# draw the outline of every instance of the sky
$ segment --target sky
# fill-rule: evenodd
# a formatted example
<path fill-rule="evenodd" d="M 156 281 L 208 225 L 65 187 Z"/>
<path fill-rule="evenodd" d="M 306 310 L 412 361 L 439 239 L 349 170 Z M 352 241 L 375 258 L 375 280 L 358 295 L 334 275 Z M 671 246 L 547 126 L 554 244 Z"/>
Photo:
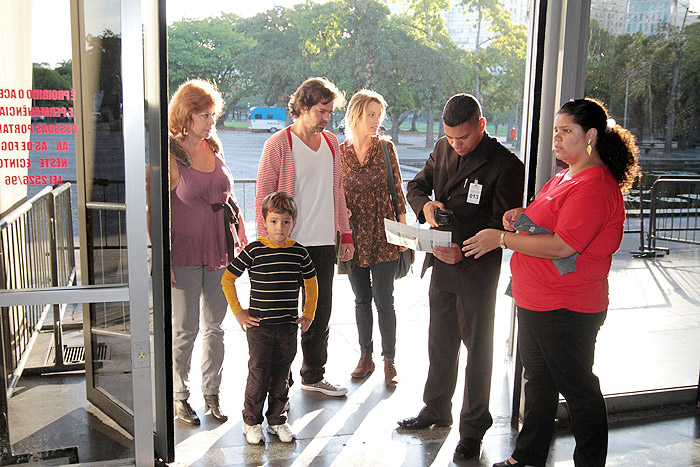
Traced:
<path fill-rule="evenodd" d="M 235 13 L 240 16 L 245 17 L 249 17 L 261 12 L 266 11 L 276 6 L 289 7 L 303 2 L 303 0 L 228 0 L 224 1 L 220 0 L 197 0 L 193 1 L 173 0 L 169 0 L 166 6 L 166 17 L 168 24 L 174 21 L 184 18 L 198 19 L 217 15 L 222 12 L 229 13 Z M 325 0 L 315 2 L 318 3 L 325 3 Z M 193 8 L 193 4 L 196 4 L 196 8 Z"/>
<path fill-rule="evenodd" d="M 59 63 L 71 57 L 70 16 L 69 0 L 33 0 L 32 43 L 33 47 L 32 61 L 38 63 L 45 62 L 54 67 Z M 302 2 L 302 0 L 168 0 L 166 7 L 166 18 L 168 23 L 185 18 L 198 19 L 212 16 L 216 16 L 222 12 L 232 12 L 244 17 L 249 17 L 277 6 L 289 7 Z M 119 13 L 118 9 L 119 5 L 118 0 L 100 2 L 101 11 L 98 16 L 101 22 L 88 25 L 88 29 L 92 29 L 99 33 L 106 28 L 118 29 Z M 98 3 L 91 0 L 84 2 L 88 8 Z M 113 8 L 104 7 L 111 4 Z M 318 3 L 326 2 L 322 0 Z"/>
<path fill-rule="evenodd" d="M 71 55 L 70 21 L 69 0 L 33 0 L 32 48 L 32 62 L 45 62 L 54 68 L 59 62 L 69 59 Z M 302 2 L 300 0 L 168 0 L 166 7 L 167 23 L 186 18 L 197 19 L 217 15 L 222 12 L 232 12 L 244 17 L 248 17 L 277 6 L 288 7 Z M 102 7 L 100 18 L 101 22 L 87 26 L 98 33 L 114 24 L 118 24 L 118 10 L 111 11 L 107 8 Z M 700 0 L 690 0 L 691 11 L 700 11 Z M 111 3 L 118 9 L 119 0 L 104 1 L 102 5 Z M 88 7 L 97 3 L 91 0 L 85 2 Z M 327 0 L 318 0 L 321 4 Z"/>

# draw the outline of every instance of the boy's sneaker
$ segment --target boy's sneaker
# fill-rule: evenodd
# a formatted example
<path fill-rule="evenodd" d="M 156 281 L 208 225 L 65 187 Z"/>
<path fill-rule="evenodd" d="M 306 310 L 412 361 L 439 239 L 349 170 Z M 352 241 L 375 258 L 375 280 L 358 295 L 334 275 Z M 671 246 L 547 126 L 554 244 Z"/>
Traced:
<path fill-rule="evenodd" d="M 307 384 L 302 383 L 301 386 L 303 390 L 320 392 L 326 395 L 335 397 L 344 396 L 347 392 L 347 388 L 329 383 L 327 380 L 323 379 L 317 383 Z"/>
<path fill-rule="evenodd" d="M 265 439 L 262 428 L 261 424 L 252 425 L 252 426 L 244 423 L 243 430 L 246 440 L 249 444 L 258 445 L 265 445 Z"/>
<path fill-rule="evenodd" d="M 287 423 L 277 425 L 270 425 L 267 427 L 267 431 L 272 434 L 276 434 L 283 443 L 289 443 L 296 439 L 296 435 L 292 431 L 290 425 Z"/>

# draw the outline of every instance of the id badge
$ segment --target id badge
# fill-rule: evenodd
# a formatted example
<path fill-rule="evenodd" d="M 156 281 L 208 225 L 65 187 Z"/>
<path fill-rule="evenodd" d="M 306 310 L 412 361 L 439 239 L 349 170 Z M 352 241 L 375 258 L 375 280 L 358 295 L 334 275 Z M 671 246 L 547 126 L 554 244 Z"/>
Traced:
<path fill-rule="evenodd" d="M 482 185 L 478 184 L 478 179 L 475 179 L 474 182 L 470 183 L 467 198 L 467 203 L 474 204 L 479 204 L 482 191 Z"/>

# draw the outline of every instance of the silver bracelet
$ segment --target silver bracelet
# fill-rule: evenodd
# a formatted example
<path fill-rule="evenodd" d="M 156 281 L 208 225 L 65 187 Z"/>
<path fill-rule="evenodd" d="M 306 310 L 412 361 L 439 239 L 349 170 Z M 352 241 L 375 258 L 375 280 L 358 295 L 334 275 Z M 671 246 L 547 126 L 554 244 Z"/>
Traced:
<path fill-rule="evenodd" d="M 500 237 L 500 248 L 505 250 L 507 247 L 505 241 L 505 236 L 507 232 L 508 231 L 503 231 Z"/>

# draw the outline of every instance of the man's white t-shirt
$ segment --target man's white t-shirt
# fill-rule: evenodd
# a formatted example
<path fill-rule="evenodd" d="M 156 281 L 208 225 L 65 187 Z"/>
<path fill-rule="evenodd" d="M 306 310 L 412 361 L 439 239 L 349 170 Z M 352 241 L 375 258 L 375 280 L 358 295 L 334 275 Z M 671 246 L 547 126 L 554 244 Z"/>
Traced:
<path fill-rule="evenodd" d="M 326 139 L 321 134 L 321 144 L 318 150 L 314 151 L 292 132 L 292 150 L 295 167 L 295 199 L 298 210 L 296 224 L 291 233 L 291 238 L 305 246 L 318 246 L 335 245 L 335 233 L 333 183 L 333 155 Z"/>

